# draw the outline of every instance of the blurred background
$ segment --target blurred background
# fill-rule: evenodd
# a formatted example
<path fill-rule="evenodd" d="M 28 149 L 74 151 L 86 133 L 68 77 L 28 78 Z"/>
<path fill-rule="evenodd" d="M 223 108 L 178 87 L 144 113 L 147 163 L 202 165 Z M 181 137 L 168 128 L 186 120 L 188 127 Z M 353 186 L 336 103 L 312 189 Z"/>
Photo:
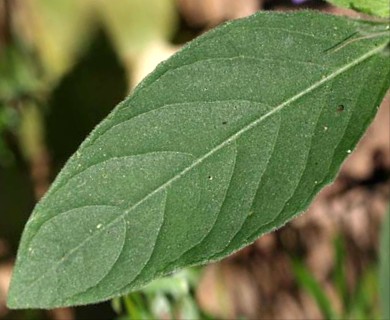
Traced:
<path fill-rule="evenodd" d="M 42 319 L 65 320 L 90 319 L 367 319 L 379 319 L 381 314 L 378 282 L 380 235 L 390 195 L 390 98 L 385 99 L 374 122 L 355 151 L 344 164 L 336 182 L 322 191 L 305 214 L 278 231 L 264 236 L 250 246 L 219 263 L 185 270 L 168 278 L 157 280 L 141 291 L 113 301 L 91 306 L 43 311 L 9 311 L 4 304 L 20 235 L 36 201 L 43 195 L 60 169 L 89 132 L 160 62 L 179 49 L 183 44 L 224 21 L 250 15 L 259 10 L 292 10 L 310 8 L 337 14 L 357 16 L 353 11 L 337 9 L 321 1 L 285 0 L 7 0 L 0 0 L 0 319 Z"/>

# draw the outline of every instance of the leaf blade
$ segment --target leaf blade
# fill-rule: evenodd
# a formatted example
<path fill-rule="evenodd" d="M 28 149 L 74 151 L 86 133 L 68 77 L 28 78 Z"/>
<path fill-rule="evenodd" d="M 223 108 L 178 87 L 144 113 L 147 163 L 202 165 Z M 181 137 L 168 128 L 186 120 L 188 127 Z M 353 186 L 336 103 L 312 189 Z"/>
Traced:
<path fill-rule="evenodd" d="M 367 23 L 305 12 L 298 14 L 261 14 L 226 25 L 197 40 L 158 68 L 90 136 L 68 163 L 46 196 L 36 208 L 23 236 L 9 301 L 11 307 L 49 307 L 96 302 L 134 290 L 156 277 L 186 265 L 202 263 L 225 256 L 252 241 L 261 234 L 282 225 L 306 207 L 316 192 L 333 178 L 349 149 L 355 145 L 374 113 L 377 100 L 381 99 L 388 85 L 389 66 L 382 52 L 388 41 L 384 36 L 353 43 L 335 52 L 327 52 L 329 48 Z M 95 285 L 83 286 L 45 301 L 39 300 L 40 286 L 22 302 L 14 299 L 21 294 L 25 275 L 31 265 L 25 252 L 36 236 L 36 232 L 62 211 L 91 204 L 116 206 L 120 212 L 112 223 L 123 220 L 135 231 L 133 238 L 127 237 L 119 255 L 104 278 L 96 274 Z M 384 79 L 373 94 L 365 94 L 353 77 L 365 75 L 361 80 Z M 137 237 L 144 240 L 138 250 L 151 238 L 153 243 L 142 259 L 128 253 Z M 352 135 L 346 137 L 345 132 L 354 117 L 359 118 L 358 108 L 364 108 L 366 104 L 363 120 L 357 121 Z M 137 220 L 156 216 L 147 232 L 137 226 Z M 135 210 L 149 201 L 154 203 L 137 214 Z M 339 101 L 348 102 L 346 111 L 339 112 Z M 316 170 L 316 163 L 325 158 L 326 166 Z M 324 26 L 335 26 L 330 33 L 324 33 Z M 294 26 L 291 32 L 279 25 Z M 326 125 L 338 128 L 323 132 Z M 308 24 L 317 31 L 306 32 Z M 320 178 L 313 186 L 312 175 Z M 273 43 L 256 46 L 266 40 Z M 317 104 L 318 96 L 323 100 Z M 130 277 L 126 272 L 132 269 Z"/>

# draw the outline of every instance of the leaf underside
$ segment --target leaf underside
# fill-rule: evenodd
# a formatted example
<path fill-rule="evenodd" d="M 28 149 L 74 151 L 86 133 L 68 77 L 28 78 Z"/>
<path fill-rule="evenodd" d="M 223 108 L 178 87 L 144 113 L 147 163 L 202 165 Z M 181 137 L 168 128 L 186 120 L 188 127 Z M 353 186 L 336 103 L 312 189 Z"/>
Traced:
<path fill-rule="evenodd" d="M 220 259 L 252 242 L 261 235 L 281 226 L 305 209 L 318 191 L 333 180 L 341 163 L 354 147 L 373 117 L 389 85 L 389 66 L 386 48 L 388 37 L 381 35 L 339 46 L 349 35 L 383 28 L 377 24 L 309 12 L 293 14 L 260 13 L 251 17 L 226 24 L 193 41 L 177 54 L 162 64 L 135 89 L 134 93 L 123 102 L 96 128 L 66 165 L 47 194 L 36 207 L 26 227 L 21 241 L 7 305 L 12 308 L 50 308 L 99 302 L 136 290 L 152 280 L 183 267 Z"/>

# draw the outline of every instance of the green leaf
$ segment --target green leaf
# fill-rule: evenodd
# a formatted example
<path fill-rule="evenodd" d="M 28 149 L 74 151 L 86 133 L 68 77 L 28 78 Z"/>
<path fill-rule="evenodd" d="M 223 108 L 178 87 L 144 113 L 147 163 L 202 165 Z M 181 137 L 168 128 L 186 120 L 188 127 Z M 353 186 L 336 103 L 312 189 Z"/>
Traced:
<path fill-rule="evenodd" d="M 382 317 L 384 319 L 390 319 L 390 307 L 389 303 L 390 295 L 390 242 L 390 209 L 389 209 L 386 217 L 384 223 L 381 234 L 380 257 L 380 268 L 379 275 L 380 273 L 379 283 L 381 303 Z"/>
<path fill-rule="evenodd" d="M 326 0 L 329 2 L 337 6 L 351 9 L 362 12 L 368 14 L 385 18 L 390 16 L 390 2 L 387 0 L 331 0 Z"/>
<path fill-rule="evenodd" d="M 386 47 L 389 40 L 383 33 L 335 48 L 340 42 L 361 30 L 376 31 L 384 25 L 307 12 L 293 14 L 264 13 L 226 24 L 190 43 L 183 50 L 161 65 L 135 89 L 132 95 L 122 103 L 96 128 L 66 165 L 47 194 L 36 207 L 23 234 L 7 303 L 12 308 L 49 308 L 98 302 L 136 290 L 152 280 L 186 266 L 220 259 L 254 241 L 258 236 L 281 226 L 305 209 L 318 191 L 333 180 L 341 163 L 352 150 L 372 119 L 389 85 L 390 67 Z"/>

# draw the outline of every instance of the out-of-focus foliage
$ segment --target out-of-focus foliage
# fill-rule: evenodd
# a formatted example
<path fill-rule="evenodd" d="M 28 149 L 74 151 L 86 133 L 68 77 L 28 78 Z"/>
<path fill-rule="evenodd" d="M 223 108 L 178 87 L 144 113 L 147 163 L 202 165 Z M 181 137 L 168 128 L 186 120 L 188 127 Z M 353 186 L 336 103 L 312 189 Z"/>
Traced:
<path fill-rule="evenodd" d="M 120 315 L 125 313 L 132 319 L 212 319 L 200 310 L 193 295 L 200 277 L 200 270 L 197 268 L 190 268 L 182 271 L 169 277 L 155 280 L 139 292 L 133 293 L 123 297 L 112 300 L 112 304 L 115 311 Z"/>
<path fill-rule="evenodd" d="M 2 137 L 7 131 L 15 131 L 18 124 L 19 120 L 16 110 L 12 108 L 6 108 L 4 104 L 0 104 L 0 166 L 10 164 L 13 160 L 13 154 L 9 149 L 5 141 Z"/>
<path fill-rule="evenodd" d="M 314 298 L 323 314 L 326 319 L 336 319 L 336 313 L 333 309 L 331 302 L 327 296 L 326 293 L 321 286 L 314 277 L 304 265 L 297 259 L 293 264 L 293 268 L 295 276 L 300 286 L 306 289 L 309 294 Z"/>
<path fill-rule="evenodd" d="M 20 236 L 20 232 L 34 205 L 34 195 L 31 180 L 24 164 L 14 160 L 12 163 L 7 163 L 7 166 L 0 164 L 0 215 L 1 219 L 0 228 L 0 234 L 3 239 L 7 239 L 10 246 L 13 251 L 16 251 Z"/>
<path fill-rule="evenodd" d="M 12 125 L 12 129 L 20 138 L 22 153 L 31 160 L 32 150 L 43 150 L 42 145 L 46 143 L 45 136 L 52 151 L 58 150 L 58 146 L 63 149 L 62 163 L 75 149 L 88 132 L 122 99 L 128 87 L 137 82 L 163 58 L 167 58 L 172 52 L 168 41 L 174 30 L 177 12 L 174 0 L 155 0 L 146 2 L 141 0 L 112 1 L 108 0 L 72 0 L 62 1 L 40 0 L 15 0 L 0 8 L 4 17 L 0 16 L 0 25 L 4 25 L 9 37 L 0 44 L 0 159 L 12 159 L 12 154 L 5 144 L 2 132 L 10 130 L 12 124 L 8 124 L 9 114 L 13 112 L 19 125 Z M 73 135 L 59 139 L 66 144 L 59 144 L 57 138 L 61 134 L 53 134 L 52 127 L 58 131 L 61 127 L 69 125 L 70 119 L 79 123 L 73 127 Z M 34 104 L 34 118 L 40 120 L 33 125 L 28 119 L 31 108 Z M 48 120 L 48 128 L 43 128 L 43 119 Z M 96 57 L 84 64 L 92 53 Z M 101 34 L 108 35 L 104 40 L 102 45 Z M 127 78 L 127 85 L 123 86 L 123 77 Z M 119 63 L 116 56 L 121 59 L 123 68 Z M 122 68 L 127 74 L 121 76 Z M 84 108 L 80 109 L 81 105 L 88 109 L 83 113 Z M 70 148 L 63 147 L 70 143 Z M 69 111 L 77 111 L 77 115 Z M 82 122 L 88 122 L 85 127 Z"/>
<path fill-rule="evenodd" d="M 387 0 L 326 0 L 338 6 L 351 9 L 362 12 L 368 14 L 385 18 L 390 16 L 390 2 Z"/>
<path fill-rule="evenodd" d="M 42 146 L 44 145 L 43 136 L 44 136 L 42 119 L 41 114 L 37 106 L 34 103 L 24 104 L 24 109 L 21 115 L 21 123 L 19 131 L 20 138 L 21 150 L 24 155 L 26 159 L 33 159 L 42 152 Z"/>
<path fill-rule="evenodd" d="M 336 311 L 333 301 L 325 289 L 315 277 L 301 261 L 297 259 L 293 259 L 293 271 L 299 287 L 303 288 L 314 300 L 321 311 L 324 318 L 328 320 L 333 319 L 379 319 L 378 302 L 378 291 L 377 280 L 378 271 L 376 266 L 369 266 L 361 276 L 353 291 L 348 286 L 348 279 L 344 270 L 346 269 L 346 253 L 344 243 L 340 237 L 335 242 L 334 254 L 335 256 L 335 265 L 333 283 L 338 290 L 336 299 L 342 303 Z"/>
<path fill-rule="evenodd" d="M 0 220 L 9 222 L 0 226 L 0 235 L 5 238 L 14 252 L 16 248 L 22 227 L 33 207 L 35 188 L 34 175 L 42 179 L 40 171 L 56 172 L 74 151 L 85 136 L 125 95 L 133 79 L 140 80 L 157 62 L 171 54 L 169 42 L 176 24 L 177 8 L 174 0 L 154 1 L 149 2 L 129 0 L 114 2 L 108 0 L 62 1 L 40 0 L 13 0 L 0 3 Z M 47 150 L 50 157 L 50 168 L 40 161 Z M 152 50 L 154 55 L 152 65 L 148 61 Z M 165 57 L 159 54 L 165 50 Z"/>
<path fill-rule="evenodd" d="M 139 58 L 146 48 L 155 42 L 161 42 L 166 43 L 173 34 L 177 14 L 174 0 L 154 0 L 150 1 L 136 0 L 113 1 L 107 0 L 86 0 L 82 1 L 74 0 L 61 1 L 43 0 L 27 0 L 22 2 L 16 0 L 17 5 L 11 5 L 12 19 L 12 26 L 16 31 L 17 41 L 22 44 L 29 50 L 35 52 L 37 60 L 41 69 L 38 78 L 51 82 L 56 81 L 74 65 L 80 55 L 90 43 L 92 34 L 97 25 L 103 25 L 108 32 L 118 53 L 126 65 Z M 11 47 L 6 47 L 2 55 L 6 52 L 6 62 L 2 63 L 0 58 L 0 73 L 5 75 L 8 80 L 6 84 L 0 80 L 0 88 L 7 86 L 13 90 L 15 86 L 15 81 L 8 81 L 16 76 L 19 83 L 22 76 L 24 81 L 35 82 L 37 75 L 26 75 L 26 55 L 21 56 Z"/>
<path fill-rule="evenodd" d="M 44 114 L 45 136 L 46 145 L 51 155 L 54 172 L 58 170 L 75 150 L 84 138 L 111 110 L 125 95 L 128 88 L 125 69 L 119 60 L 107 34 L 100 29 L 95 32 L 89 47 L 66 75 L 61 78 L 53 89 L 47 102 L 48 106 Z M 71 125 L 72 130 L 68 130 Z"/>
<path fill-rule="evenodd" d="M 77 0 L 56 1 L 50 0 L 29 0 L 22 3 L 26 6 L 18 18 L 26 21 L 17 21 L 23 26 L 24 34 L 31 45 L 36 48 L 38 54 L 44 69 L 45 76 L 52 80 L 58 78 L 72 66 L 77 57 L 81 48 L 85 46 L 87 38 L 90 34 L 93 20 L 91 6 L 92 1 L 86 0 L 81 1 Z"/>
<path fill-rule="evenodd" d="M 136 59 L 138 55 L 144 51 L 153 42 L 169 39 L 174 29 L 176 17 L 175 2 L 172 0 L 153 0 L 147 1 L 141 0 L 121 1 L 99 0 L 95 4 L 103 21 L 107 27 L 108 31 L 114 42 L 115 46 L 126 63 L 130 59 Z"/>
<path fill-rule="evenodd" d="M 381 299 L 381 303 L 382 315 L 383 319 L 390 319 L 390 303 L 389 305 L 390 297 L 390 207 L 382 229 L 381 241 L 380 254 L 380 278 L 379 283 Z"/>
<path fill-rule="evenodd" d="M 145 77 L 160 61 L 169 57 L 175 50 L 168 41 L 172 36 L 177 18 L 177 13 L 174 0 L 153 0 L 147 1 L 141 0 L 121 1 L 99 0 L 94 2 L 95 8 L 114 45 L 114 46 L 126 69 L 129 86 L 133 87 Z"/>
<path fill-rule="evenodd" d="M 0 102 L 2 106 L 20 97 L 24 97 L 27 93 L 38 89 L 39 85 L 37 78 L 36 70 L 34 67 L 33 62 L 28 55 L 25 54 L 26 49 L 22 44 L 12 43 L 11 44 L 0 49 Z"/>

